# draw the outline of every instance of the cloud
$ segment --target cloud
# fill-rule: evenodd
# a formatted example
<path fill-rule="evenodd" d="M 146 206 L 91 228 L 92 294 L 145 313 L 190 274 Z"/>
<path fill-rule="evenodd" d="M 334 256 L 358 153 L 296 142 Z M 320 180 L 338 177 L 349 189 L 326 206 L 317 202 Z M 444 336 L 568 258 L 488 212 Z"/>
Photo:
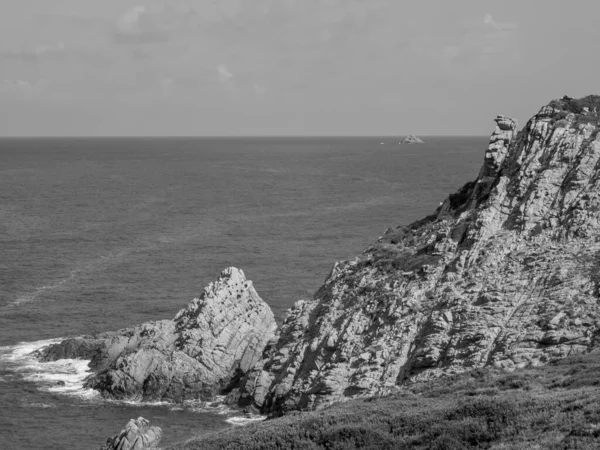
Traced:
<path fill-rule="evenodd" d="M 0 52 L 0 59 L 13 60 L 24 62 L 31 61 L 36 61 L 44 58 L 61 59 L 67 56 L 67 50 L 64 43 L 61 42 L 55 45 L 38 45 L 33 49 L 17 50 L 19 51 L 9 50 Z"/>
<path fill-rule="evenodd" d="M 104 26 L 109 22 L 104 18 L 88 13 L 82 13 L 59 11 L 54 11 L 52 12 L 37 12 L 33 13 L 33 19 L 38 25 L 56 25 L 64 27 L 65 24 L 84 29 L 88 29 L 91 27 Z"/>
<path fill-rule="evenodd" d="M 474 26 L 469 27 L 460 40 L 443 46 L 441 50 L 441 58 L 451 73 L 460 76 L 467 74 L 496 69 L 500 67 L 506 67 L 507 63 L 518 61 L 519 54 L 516 23 L 500 23 L 495 21 L 492 15 L 488 13 L 484 16 L 482 21 Z"/>
<path fill-rule="evenodd" d="M 36 82 L 19 79 L 13 80 L 4 80 L 0 85 L 0 94 L 23 100 L 33 100 L 43 93 L 47 86 L 46 80 L 42 79 L 34 81 Z"/>
<path fill-rule="evenodd" d="M 484 16 L 483 22 L 483 26 L 490 29 L 501 31 L 507 31 L 516 30 L 516 24 L 512 23 L 497 23 L 493 18 L 492 14 L 488 13 Z"/>
<path fill-rule="evenodd" d="M 159 82 L 160 87 L 163 97 L 167 98 L 171 97 L 175 83 L 175 79 L 168 77 L 164 77 L 166 78 L 162 78 Z"/>
<path fill-rule="evenodd" d="M 261 97 L 265 95 L 267 89 L 266 86 L 258 84 L 254 83 L 256 84 L 253 84 L 253 90 L 256 96 Z"/>
<path fill-rule="evenodd" d="M 218 82 L 230 90 L 234 88 L 234 81 L 233 83 L 234 75 L 225 65 L 221 64 L 217 68 L 218 78 Z"/>
<path fill-rule="evenodd" d="M 122 43 L 133 43 L 137 44 L 165 42 L 169 39 L 170 31 L 168 24 L 163 19 L 160 13 L 153 13 L 147 10 L 146 6 L 135 6 L 120 16 L 117 21 L 113 34 L 115 41 Z"/>
<path fill-rule="evenodd" d="M 493 16 L 489 13 L 488 13 L 484 16 L 484 20 L 483 21 L 485 25 L 489 25 L 494 26 L 495 22 L 494 23 Z"/>
<path fill-rule="evenodd" d="M 47 45 L 39 44 L 34 48 L 15 50 L 10 50 L 0 51 L 0 63 L 4 62 L 8 68 L 10 63 L 17 63 L 11 67 L 18 67 L 22 64 L 35 64 L 35 71 L 44 71 L 49 65 L 41 63 L 59 63 L 61 67 L 84 67 L 89 69 L 91 67 L 105 67 L 114 61 L 114 55 L 109 51 L 101 47 L 91 47 L 93 46 L 74 48 L 61 42 L 54 45 Z"/>

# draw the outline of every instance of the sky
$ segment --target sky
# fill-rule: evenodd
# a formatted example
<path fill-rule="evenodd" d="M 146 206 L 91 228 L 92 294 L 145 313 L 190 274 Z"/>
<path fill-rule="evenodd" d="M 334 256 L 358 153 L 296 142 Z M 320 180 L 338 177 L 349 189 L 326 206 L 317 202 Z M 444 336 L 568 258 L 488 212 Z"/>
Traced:
<path fill-rule="evenodd" d="M 600 57 L 598 53 L 600 1 L 594 0 L 502 0 L 424 0 L 411 2 L 395 0 L 0 0 L 0 136 L 116 136 L 315 135 L 484 135 L 493 132 L 495 115 L 504 114 L 517 118 L 521 125 L 551 99 L 569 95 L 575 97 L 600 93 Z"/>

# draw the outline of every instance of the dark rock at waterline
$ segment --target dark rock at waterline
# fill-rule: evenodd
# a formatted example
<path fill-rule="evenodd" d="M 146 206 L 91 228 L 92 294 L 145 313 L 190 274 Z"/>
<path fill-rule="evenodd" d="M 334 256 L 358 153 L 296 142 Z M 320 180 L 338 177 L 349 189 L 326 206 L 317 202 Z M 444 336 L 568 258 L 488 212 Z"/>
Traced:
<path fill-rule="evenodd" d="M 106 444 L 98 450 L 137 450 L 156 449 L 162 437 L 162 432 L 161 428 L 154 426 L 150 426 L 149 421 L 140 416 L 138 419 L 131 419 L 120 433 L 108 439 Z"/>
<path fill-rule="evenodd" d="M 36 353 L 39 359 L 44 362 L 60 360 L 61 359 L 74 359 L 78 358 L 90 360 L 94 358 L 103 346 L 103 340 L 95 340 L 90 337 L 88 339 L 84 340 L 80 338 L 68 339 L 62 342 L 58 345 L 52 345 L 41 350 Z"/>
<path fill-rule="evenodd" d="M 250 370 L 261 357 L 267 342 L 273 338 L 276 326 L 272 311 L 257 294 L 252 284 L 240 269 L 230 268 L 223 271 L 219 279 L 205 288 L 204 293 L 179 312 L 174 319 L 145 323 L 136 327 L 96 335 L 68 339 L 38 352 L 38 357 L 45 362 L 66 358 L 91 359 L 90 368 L 96 372 L 86 380 L 85 386 L 98 390 L 107 398 L 146 401 L 183 401 L 187 399 L 209 399 L 220 393 L 242 374 Z"/>

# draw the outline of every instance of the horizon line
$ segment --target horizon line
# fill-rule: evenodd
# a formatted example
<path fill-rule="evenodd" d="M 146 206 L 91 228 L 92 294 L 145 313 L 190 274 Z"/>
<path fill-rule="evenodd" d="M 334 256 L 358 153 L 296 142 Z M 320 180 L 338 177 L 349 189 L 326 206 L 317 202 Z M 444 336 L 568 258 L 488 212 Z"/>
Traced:
<path fill-rule="evenodd" d="M 7 139 L 183 139 L 236 139 L 259 138 L 265 139 L 288 138 L 364 138 L 395 139 L 415 135 L 419 137 L 427 137 L 431 138 L 444 137 L 489 137 L 489 134 L 420 134 L 411 133 L 407 134 L 308 134 L 304 135 L 286 134 L 266 134 L 262 135 L 258 134 L 238 135 L 36 135 L 28 136 L 24 135 L 4 136 L 0 135 L 0 140 Z"/>

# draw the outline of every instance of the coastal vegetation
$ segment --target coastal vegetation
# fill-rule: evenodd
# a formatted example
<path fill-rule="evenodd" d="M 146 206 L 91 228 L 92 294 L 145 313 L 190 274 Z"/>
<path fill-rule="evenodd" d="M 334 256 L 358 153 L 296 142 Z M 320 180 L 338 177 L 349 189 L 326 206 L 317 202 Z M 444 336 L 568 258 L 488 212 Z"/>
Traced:
<path fill-rule="evenodd" d="M 590 95 L 588 96 L 577 99 L 565 96 L 560 99 L 554 100 L 548 104 L 558 110 L 559 110 L 555 119 L 560 126 L 564 126 L 566 123 L 565 119 L 568 114 L 576 114 L 574 125 L 589 124 L 600 125 L 600 95 Z"/>
<path fill-rule="evenodd" d="M 435 449 L 439 450 L 488 449 L 598 449 L 600 435 L 600 352 L 592 352 L 555 361 L 546 366 L 523 368 L 508 373 L 492 368 L 478 369 L 465 373 L 407 386 L 391 396 L 368 398 L 335 405 L 317 412 L 294 413 L 284 417 L 204 436 L 173 447 L 172 450 L 242 450 L 295 449 L 299 450 L 404 449 Z"/>

